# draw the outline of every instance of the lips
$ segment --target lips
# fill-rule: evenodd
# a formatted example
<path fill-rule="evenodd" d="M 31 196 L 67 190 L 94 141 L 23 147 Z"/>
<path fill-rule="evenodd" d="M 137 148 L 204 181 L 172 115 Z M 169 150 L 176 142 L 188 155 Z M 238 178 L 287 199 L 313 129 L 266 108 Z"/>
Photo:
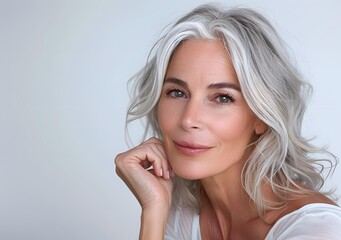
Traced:
<path fill-rule="evenodd" d="M 200 144 L 195 143 L 191 143 L 183 141 L 174 141 L 174 143 L 178 151 L 185 155 L 192 156 L 198 155 L 206 152 L 212 148 L 212 147 Z"/>

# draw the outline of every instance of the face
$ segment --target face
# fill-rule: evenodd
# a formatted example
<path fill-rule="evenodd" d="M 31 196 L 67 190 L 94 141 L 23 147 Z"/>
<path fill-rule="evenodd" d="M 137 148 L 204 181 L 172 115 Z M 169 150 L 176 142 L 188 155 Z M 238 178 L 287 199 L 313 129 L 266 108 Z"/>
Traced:
<path fill-rule="evenodd" d="M 258 134 L 264 131 L 265 125 L 251 111 L 243 97 L 236 74 L 228 54 L 221 41 L 195 40 L 185 40 L 177 49 L 173 55 L 168 66 L 160 99 L 158 105 L 158 120 L 163 137 L 166 154 L 175 174 L 187 179 L 201 179 L 234 171 L 237 167 L 241 168 L 252 150 L 250 144 Z"/>

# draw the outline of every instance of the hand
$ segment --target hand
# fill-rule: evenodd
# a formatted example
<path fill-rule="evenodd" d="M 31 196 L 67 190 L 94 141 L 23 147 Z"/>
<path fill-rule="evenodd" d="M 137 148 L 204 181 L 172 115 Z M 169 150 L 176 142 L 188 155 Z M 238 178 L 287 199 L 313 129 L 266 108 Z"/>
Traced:
<path fill-rule="evenodd" d="M 173 173 L 167 160 L 162 141 L 156 138 L 150 138 L 150 139 L 138 146 L 126 152 L 117 155 L 115 159 L 116 169 L 117 173 L 130 189 L 138 200 L 143 210 L 144 209 L 150 209 L 160 207 L 167 207 L 167 212 L 170 207 L 171 203 L 173 183 L 170 179 Z M 152 170 L 146 170 L 152 166 Z"/>

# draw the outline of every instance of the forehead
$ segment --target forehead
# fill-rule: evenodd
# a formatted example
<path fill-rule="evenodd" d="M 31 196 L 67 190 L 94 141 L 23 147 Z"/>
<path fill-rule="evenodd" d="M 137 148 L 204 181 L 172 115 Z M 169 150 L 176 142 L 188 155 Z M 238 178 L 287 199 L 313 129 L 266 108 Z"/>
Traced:
<path fill-rule="evenodd" d="M 223 41 L 219 40 L 212 40 L 190 39 L 183 42 L 178 46 L 170 60 L 167 70 L 166 76 L 179 78 L 184 80 L 201 79 L 223 82 L 228 81 L 239 85 L 239 82 L 231 60 Z"/>
<path fill-rule="evenodd" d="M 189 39 L 184 41 L 177 47 L 170 60 L 174 60 L 174 59 L 178 60 L 185 59 L 195 58 L 199 60 L 206 60 L 210 59 L 225 62 L 230 60 L 230 58 L 224 44 L 222 40 L 213 40 L 193 39 Z"/>

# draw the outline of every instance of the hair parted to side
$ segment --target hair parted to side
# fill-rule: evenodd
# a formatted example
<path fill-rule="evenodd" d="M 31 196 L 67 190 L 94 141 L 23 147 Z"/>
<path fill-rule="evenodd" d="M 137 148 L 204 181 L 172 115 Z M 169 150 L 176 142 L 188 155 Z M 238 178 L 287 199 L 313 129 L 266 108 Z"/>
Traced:
<path fill-rule="evenodd" d="M 332 168 L 338 159 L 324 148 L 315 147 L 301 135 L 301 126 L 306 106 L 305 102 L 311 91 L 311 86 L 304 81 L 289 57 L 284 43 L 267 19 L 253 10 L 245 8 L 239 8 L 225 9 L 220 6 L 207 4 L 199 6 L 172 25 L 154 46 L 147 64 L 130 81 L 134 81 L 133 90 L 133 98 L 127 114 L 127 125 L 134 120 L 145 118 L 147 123 L 144 137 L 149 132 L 158 137 L 162 138 L 157 119 L 157 106 L 169 60 L 179 44 L 188 39 L 222 40 L 230 56 L 238 78 L 244 98 L 257 117 L 267 124 L 268 128 L 257 140 L 255 147 L 244 168 L 241 176 L 244 188 L 254 202 L 261 215 L 266 207 L 275 207 L 274 203 L 267 202 L 262 195 L 262 186 L 268 182 L 276 195 L 284 202 L 291 193 L 318 192 L 325 182 L 322 173 L 326 162 Z M 175 180 L 174 195 L 175 202 L 181 198 L 182 203 L 195 208 L 200 207 L 200 184 L 195 181 L 188 181 L 177 177 Z M 320 158 L 321 154 L 328 154 L 331 160 Z"/>

